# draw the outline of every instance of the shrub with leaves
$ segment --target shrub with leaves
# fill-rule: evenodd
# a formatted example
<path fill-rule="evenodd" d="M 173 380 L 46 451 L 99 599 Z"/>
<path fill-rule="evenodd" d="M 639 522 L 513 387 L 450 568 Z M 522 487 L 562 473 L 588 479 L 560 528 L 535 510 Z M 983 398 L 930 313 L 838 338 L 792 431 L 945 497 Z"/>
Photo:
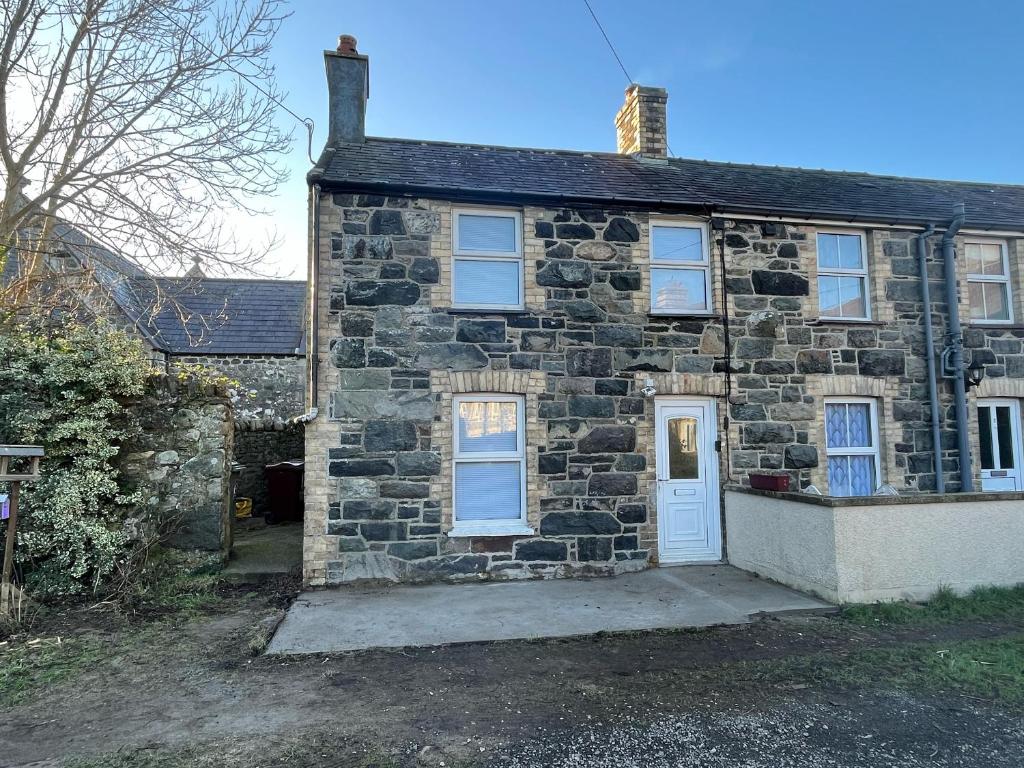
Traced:
<path fill-rule="evenodd" d="M 45 448 L 41 480 L 23 485 L 17 555 L 31 593 L 38 595 L 70 595 L 96 589 L 115 571 L 131 540 L 123 522 L 139 504 L 138 494 L 127 491 L 115 462 L 120 445 L 135 434 L 123 403 L 143 394 L 152 367 L 141 344 L 107 323 L 95 323 L 88 326 L 72 323 L 59 328 L 3 327 L 0 331 L 0 443 L 40 444 Z"/>

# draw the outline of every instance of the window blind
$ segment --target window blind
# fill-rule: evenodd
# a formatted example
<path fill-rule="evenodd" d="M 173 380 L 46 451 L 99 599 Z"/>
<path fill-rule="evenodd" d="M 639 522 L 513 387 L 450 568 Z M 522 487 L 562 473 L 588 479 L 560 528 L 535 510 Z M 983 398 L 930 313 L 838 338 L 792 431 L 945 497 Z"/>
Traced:
<path fill-rule="evenodd" d="M 457 250 L 464 251 L 504 253 L 517 253 L 516 234 L 516 218 L 509 216 L 458 214 L 458 225 Z"/>
<path fill-rule="evenodd" d="M 520 304 L 520 284 L 522 265 L 521 260 L 476 260 L 457 257 L 454 261 L 454 300 L 456 304 L 473 305 L 503 305 L 516 306 Z"/>
<path fill-rule="evenodd" d="M 517 520 L 521 517 L 522 502 L 521 495 L 521 462 L 516 460 L 504 462 L 457 462 L 455 470 L 455 504 L 458 522 L 508 519 Z"/>

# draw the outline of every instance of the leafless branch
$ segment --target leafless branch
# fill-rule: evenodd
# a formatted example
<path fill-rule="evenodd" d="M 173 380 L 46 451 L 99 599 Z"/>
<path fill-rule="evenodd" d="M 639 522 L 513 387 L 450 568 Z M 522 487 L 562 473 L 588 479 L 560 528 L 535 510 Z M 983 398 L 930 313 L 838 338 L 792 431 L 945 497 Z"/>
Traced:
<path fill-rule="evenodd" d="M 225 225 L 225 210 L 259 215 L 252 201 L 272 193 L 285 176 L 280 159 L 292 137 L 275 123 L 279 94 L 269 56 L 271 44 L 285 14 L 278 0 L 0 0 L 0 170 L 4 190 L 0 208 L 0 269 L 15 250 L 23 261 L 21 273 L 32 273 L 42 254 L 61 250 L 61 222 L 66 222 L 157 275 L 181 272 L 198 257 L 213 274 L 256 265 L 271 245 L 255 246 Z"/>

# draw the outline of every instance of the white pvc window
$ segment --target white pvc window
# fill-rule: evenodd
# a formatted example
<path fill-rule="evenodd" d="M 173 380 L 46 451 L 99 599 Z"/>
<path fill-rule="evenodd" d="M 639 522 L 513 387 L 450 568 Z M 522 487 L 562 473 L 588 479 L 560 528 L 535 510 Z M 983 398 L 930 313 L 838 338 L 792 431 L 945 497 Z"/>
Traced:
<path fill-rule="evenodd" d="M 839 233 L 819 232 L 817 236 L 817 260 L 818 274 L 819 316 L 823 318 L 861 320 L 870 319 L 870 304 L 868 286 L 868 273 L 864 237 L 861 233 Z"/>
<path fill-rule="evenodd" d="M 878 428 L 876 401 L 865 398 L 851 398 L 839 400 L 828 399 L 825 403 L 825 423 L 829 496 L 870 496 L 881 485 L 880 472 Z"/>
<path fill-rule="evenodd" d="M 486 394 L 482 395 L 459 395 L 454 398 L 453 431 L 454 484 L 453 489 L 454 524 L 452 535 L 502 533 L 525 529 L 526 499 L 524 397 L 513 395 Z"/>
<path fill-rule="evenodd" d="M 711 286 L 710 263 L 707 229 L 704 224 L 691 222 L 652 222 L 650 229 L 650 255 L 651 313 L 656 314 L 706 314 L 711 312 Z"/>
<path fill-rule="evenodd" d="M 520 213 L 513 211 L 457 210 L 453 211 L 453 238 L 452 301 L 454 307 L 501 309 L 522 309 L 524 305 L 524 264 L 522 244 L 522 222 Z"/>
<path fill-rule="evenodd" d="M 967 241 L 964 246 L 971 321 L 979 323 L 1007 323 L 1013 320 L 1008 260 L 1005 243 L 1000 241 Z"/>

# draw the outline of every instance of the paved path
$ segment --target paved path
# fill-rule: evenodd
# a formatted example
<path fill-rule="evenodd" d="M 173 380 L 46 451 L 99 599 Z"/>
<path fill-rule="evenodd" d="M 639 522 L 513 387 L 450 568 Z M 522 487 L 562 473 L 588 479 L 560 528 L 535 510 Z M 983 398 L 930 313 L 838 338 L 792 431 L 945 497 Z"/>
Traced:
<path fill-rule="evenodd" d="M 297 574 L 301 571 L 303 527 L 301 522 L 266 526 L 258 519 L 236 522 L 232 555 L 223 572 L 224 578 L 237 583 L 257 583 L 264 579 L 287 574 Z"/>
<path fill-rule="evenodd" d="M 302 593 L 291 608 L 268 648 L 270 654 L 320 653 L 392 647 L 431 646 L 470 642 L 579 636 L 601 632 L 693 627 L 748 623 L 754 614 L 830 610 L 829 604 L 722 564 L 653 569 L 609 578 L 363 588 L 351 587 Z"/>

